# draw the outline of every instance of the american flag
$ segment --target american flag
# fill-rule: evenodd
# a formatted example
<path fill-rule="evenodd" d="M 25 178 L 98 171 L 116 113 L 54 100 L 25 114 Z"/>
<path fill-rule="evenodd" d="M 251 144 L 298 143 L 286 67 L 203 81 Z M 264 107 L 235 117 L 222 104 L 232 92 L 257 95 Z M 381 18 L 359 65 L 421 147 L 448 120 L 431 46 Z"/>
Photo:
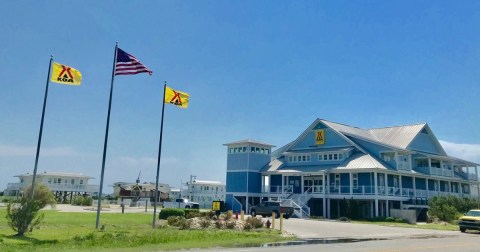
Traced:
<path fill-rule="evenodd" d="M 119 48 L 117 48 L 117 55 L 115 71 L 115 75 L 131 75 L 141 73 L 147 73 L 150 75 L 153 73 L 135 57 L 134 56 L 127 53 Z"/>

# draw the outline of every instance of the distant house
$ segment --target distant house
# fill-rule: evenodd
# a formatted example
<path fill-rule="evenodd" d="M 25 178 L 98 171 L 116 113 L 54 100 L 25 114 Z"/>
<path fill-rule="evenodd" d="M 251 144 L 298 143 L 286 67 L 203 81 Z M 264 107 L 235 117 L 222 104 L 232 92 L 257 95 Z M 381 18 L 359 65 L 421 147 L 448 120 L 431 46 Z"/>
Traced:
<path fill-rule="evenodd" d="M 190 182 L 187 183 L 188 188 L 187 192 L 184 193 L 184 197 L 188 196 L 191 201 L 199 203 L 200 208 L 211 208 L 212 202 L 216 200 L 225 201 L 226 190 L 225 185 L 220 182 L 216 181 L 193 180 L 190 184 Z"/>
<path fill-rule="evenodd" d="M 138 180 L 137 183 L 122 182 L 118 182 L 114 183 L 113 188 L 113 197 L 119 199 L 120 201 L 128 199 L 128 202 L 135 202 L 141 199 L 148 199 L 152 202 L 154 202 L 155 193 L 156 185 L 155 183 L 148 182 L 140 183 Z M 158 202 L 166 201 L 169 197 L 170 188 L 168 184 L 159 183 L 158 189 L 159 191 L 159 195 Z"/>
<path fill-rule="evenodd" d="M 88 181 L 94 177 L 87 176 L 80 173 L 50 172 L 46 172 L 41 173 L 37 173 L 35 182 L 47 185 L 54 194 L 56 198 L 57 202 L 71 202 L 72 198 L 77 195 L 98 195 L 99 187 L 98 185 L 88 185 Z M 26 174 L 13 176 L 19 178 L 20 182 L 14 183 L 9 183 L 4 193 L 7 196 L 21 196 L 27 187 L 31 186 L 33 177 L 33 174 Z"/>

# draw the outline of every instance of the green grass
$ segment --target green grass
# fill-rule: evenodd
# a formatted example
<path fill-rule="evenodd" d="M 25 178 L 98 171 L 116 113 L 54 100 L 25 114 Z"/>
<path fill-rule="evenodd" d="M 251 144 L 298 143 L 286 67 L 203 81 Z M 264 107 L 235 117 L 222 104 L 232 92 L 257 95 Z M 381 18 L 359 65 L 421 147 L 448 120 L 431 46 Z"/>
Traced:
<path fill-rule="evenodd" d="M 0 209 L 0 251 L 71 251 L 100 250 L 104 251 L 155 250 L 166 250 L 217 247 L 230 247 L 257 244 L 255 245 L 284 240 L 278 231 L 240 231 L 211 229 L 207 230 L 180 230 L 173 228 L 163 228 L 151 229 L 152 214 L 134 213 L 125 214 L 105 213 L 101 214 L 102 231 L 95 231 L 96 213 L 64 213 L 51 210 L 41 212 L 45 213 L 44 225 L 23 237 L 16 237 L 15 232 L 8 227 L 5 209 Z"/>

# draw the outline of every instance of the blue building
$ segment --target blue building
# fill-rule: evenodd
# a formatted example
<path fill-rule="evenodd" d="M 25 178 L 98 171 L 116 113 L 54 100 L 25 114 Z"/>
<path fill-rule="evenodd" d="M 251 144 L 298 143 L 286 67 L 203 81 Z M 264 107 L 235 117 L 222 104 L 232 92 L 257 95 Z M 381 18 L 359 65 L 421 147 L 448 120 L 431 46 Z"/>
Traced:
<path fill-rule="evenodd" d="M 298 217 L 321 216 L 328 218 L 337 218 L 344 215 L 346 201 L 354 200 L 362 216 L 366 218 L 381 216 L 389 216 L 390 209 L 416 209 L 420 219 L 425 216 L 429 198 L 439 195 L 455 195 L 461 197 L 479 197 L 480 190 L 476 163 L 448 156 L 427 123 L 411 125 L 369 129 L 363 129 L 320 119 L 317 119 L 296 139 L 272 152 L 273 145 L 252 140 L 245 140 L 225 144 L 228 148 L 227 160 L 226 201 L 228 208 L 238 212 L 241 208 L 248 213 L 251 206 L 265 200 L 279 200 L 294 206 Z"/>

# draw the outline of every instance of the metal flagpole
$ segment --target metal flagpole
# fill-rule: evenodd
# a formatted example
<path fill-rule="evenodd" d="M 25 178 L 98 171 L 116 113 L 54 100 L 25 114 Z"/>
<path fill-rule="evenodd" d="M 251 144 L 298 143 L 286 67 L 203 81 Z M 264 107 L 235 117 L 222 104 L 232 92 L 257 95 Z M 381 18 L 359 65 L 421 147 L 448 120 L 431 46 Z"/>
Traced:
<path fill-rule="evenodd" d="M 116 42 L 112 72 L 111 85 L 110 89 L 109 102 L 107 117 L 106 128 L 105 138 L 104 143 L 103 156 L 101 173 L 100 186 L 99 191 L 97 208 L 96 225 L 96 229 L 100 228 L 99 227 L 100 216 L 101 206 L 102 197 L 103 185 L 104 176 L 105 164 L 107 148 L 108 137 L 109 127 L 110 116 L 112 100 L 113 89 L 115 73 L 116 62 L 117 56 L 118 42 Z"/>
<path fill-rule="evenodd" d="M 53 60 L 53 55 L 51 55 L 49 63 L 46 85 L 42 114 L 38 140 L 36 154 L 33 176 L 31 190 L 31 199 L 33 200 L 34 198 L 35 182 L 37 170 L 40 151 L 43 129 L 44 118 L 47 100 L 49 86 L 50 78 L 51 67 Z"/>
<path fill-rule="evenodd" d="M 160 162 L 161 158 L 162 142 L 163 131 L 164 113 L 165 103 L 166 83 L 167 83 L 165 80 L 164 88 L 164 92 L 162 102 L 162 108 L 161 125 L 160 130 L 159 147 L 157 164 L 156 183 L 156 187 L 154 195 L 155 199 L 154 200 L 154 211 L 153 215 L 152 228 L 155 228 L 156 216 L 156 212 L 158 197 L 158 188 L 159 180 Z"/>

